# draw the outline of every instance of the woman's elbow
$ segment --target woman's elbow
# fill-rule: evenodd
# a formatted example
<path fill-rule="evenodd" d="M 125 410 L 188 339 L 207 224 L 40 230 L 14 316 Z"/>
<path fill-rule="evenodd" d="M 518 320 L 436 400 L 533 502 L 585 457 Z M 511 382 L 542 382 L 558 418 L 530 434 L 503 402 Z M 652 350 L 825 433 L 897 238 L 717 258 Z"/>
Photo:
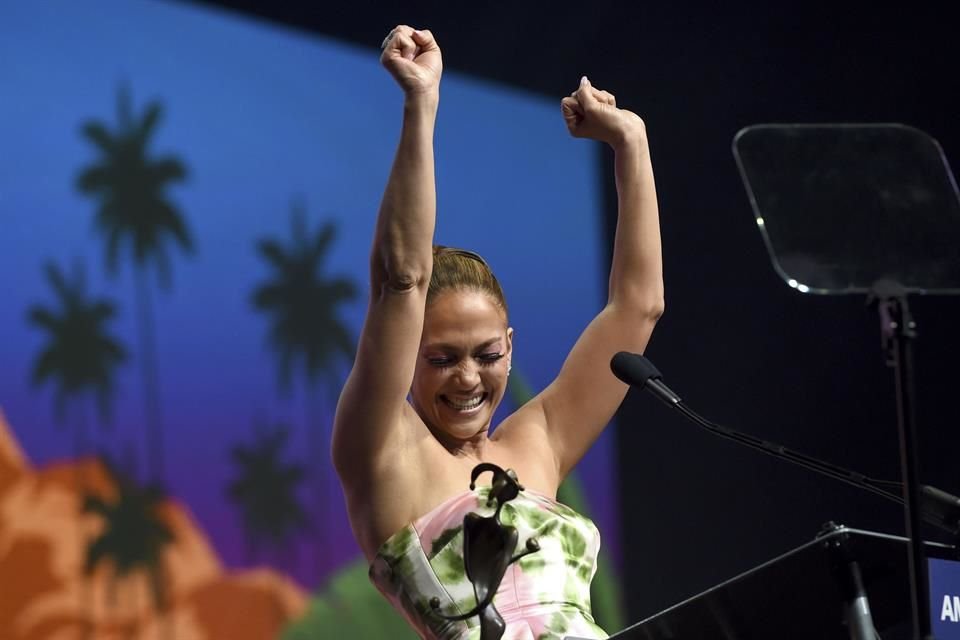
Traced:
<path fill-rule="evenodd" d="M 643 320 L 655 323 L 663 314 L 665 310 L 665 299 L 662 287 L 646 288 L 619 291 L 611 300 L 612 306 L 628 314 L 635 320 Z"/>
<path fill-rule="evenodd" d="M 662 295 L 658 297 L 653 297 L 632 305 L 631 314 L 636 318 L 641 321 L 655 324 L 661 317 L 665 310 L 665 301 Z"/>
<path fill-rule="evenodd" d="M 397 293 L 408 293 L 425 289 L 429 282 L 432 269 L 432 261 L 424 263 L 411 260 L 402 260 L 381 258 L 372 262 L 371 269 L 371 278 L 373 286 L 382 292 Z"/>

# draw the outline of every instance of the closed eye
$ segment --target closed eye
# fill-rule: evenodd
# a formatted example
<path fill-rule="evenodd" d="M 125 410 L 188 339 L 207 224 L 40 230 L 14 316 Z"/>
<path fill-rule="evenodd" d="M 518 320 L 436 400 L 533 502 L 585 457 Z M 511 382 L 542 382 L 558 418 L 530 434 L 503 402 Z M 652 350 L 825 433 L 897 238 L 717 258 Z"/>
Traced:
<path fill-rule="evenodd" d="M 494 363 L 498 361 L 505 356 L 503 353 L 487 353 L 481 354 L 477 357 L 481 362 L 482 364 L 489 365 Z"/>

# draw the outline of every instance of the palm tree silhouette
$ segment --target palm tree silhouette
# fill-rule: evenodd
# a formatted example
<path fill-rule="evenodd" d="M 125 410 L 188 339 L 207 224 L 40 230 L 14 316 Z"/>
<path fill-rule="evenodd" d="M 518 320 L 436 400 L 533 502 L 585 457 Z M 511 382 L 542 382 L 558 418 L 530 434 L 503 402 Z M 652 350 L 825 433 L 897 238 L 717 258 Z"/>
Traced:
<path fill-rule="evenodd" d="M 287 246 L 273 238 L 261 238 L 257 244 L 257 251 L 273 270 L 272 277 L 254 290 L 252 300 L 254 307 L 269 316 L 271 323 L 267 340 L 277 356 L 278 379 L 282 389 L 289 391 L 295 371 L 305 376 L 308 450 L 312 460 L 326 460 L 323 445 L 325 440 L 317 423 L 316 384 L 320 377 L 326 378 L 328 397 L 332 398 L 338 384 L 339 360 L 353 361 L 354 341 L 347 326 L 337 317 L 340 305 L 357 297 L 356 287 L 350 279 L 341 277 L 327 278 L 322 273 L 323 262 L 336 236 L 336 224 L 328 221 L 313 233 L 308 229 L 304 207 L 294 203 L 291 214 L 291 243 Z M 321 467 L 313 472 L 317 500 L 321 509 L 327 505 L 325 469 Z"/>
<path fill-rule="evenodd" d="M 39 386 L 49 383 L 54 385 L 55 414 L 60 421 L 65 417 L 67 402 L 89 393 L 95 396 L 102 425 L 109 416 L 115 369 L 126 360 L 126 352 L 122 344 L 108 333 L 106 325 L 116 316 L 116 309 L 113 303 L 103 298 L 95 299 L 88 298 L 84 270 L 78 262 L 74 267 L 72 280 L 68 280 L 54 263 L 48 262 L 44 267 L 45 277 L 56 295 L 57 307 L 52 309 L 38 304 L 30 307 L 27 314 L 28 322 L 46 332 L 48 340 L 34 360 L 31 377 L 32 385 Z M 86 415 L 81 406 L 75 409 L 76 429 L 75 440 L 76 456 L 81 453 L 86 441 Z"/>
<path fill-rule="evenodd" d="M 105 239 L 107 269 L 112 275 L 117 272 L 121 248 L 129 243 L 135 269 L 136 306 L 147 437 L 151 477 L 156 483 L 163 480 L 163 446 L 152 310 L 147 270 L 151 265 L 157 268 L 161 286 L 170 287 L 170 260 L 165 246 L 170 241 L 189 254 L 193 249 L 193 242 L 182 216 L 166 196 L 166 191 L 172 183 L 184 180 L 187 174 L 184 164 L 176 157 L 153 158 L 148 155 L 148 147 L 162 115 L 161 103 L 154 101 L 147 105 L 140 119 L 134 116 L 128 91 L 122 87 L 117 94 L 117 129 L 112 132 L 100 121 L 90 120 L 82 125 L 82 134 L 100 153 L 98 160 L 78 173 L 76 184 L 79 191 L 96 199 L 99 205 L 95 218 L 95 226 Z"/>
<path fill-rule="evenodd" d="M 159 614 L 167 610 L 167 579 L 162 555 L 167 546 L 174 542 L 175 536 L 161 515 L 159 510 L 165 494 L 157 485 L 139 486 L 125 474 L 119 472 L 107 461 L 103 461 L 118 487 L 115 500 L 108 501 L 97 495 L 86 494 L 83 504 L 83 512 L 100 516 L 103 522 L 102 532 L 88 543 L 83 570 L 89 577 L 101 563 L 108 563 L 112 568 L 107 601 L 115 603 L 118 580 L 138 572 L 144 572 L 148 578 L 153 606 Z"/>
<path fill-rule="evenodd" d="M 289 388 L 295 370 L 299 367 L 312 384 L 321 374 L 331 374 L 337 355 L 351 360 L 354 355 L 354 341 L 348 329 L 337 316 L 338 305 L 356 298 L 356 287 L 349 278 L 325 279 L 321 273 L 323 262 L 336 236 L 336 224 L 328 221 L 313 235 L 306 226 L 304 206 L 296 204 L 292 207 L 291 224 L 291 243 L 288 248 L 274 238 L 261 238 L 257 244 L 258 251 L 274 271 L 274 278 L 257 287 L 253 296 L 254 307 L 272 317 L 269 340 L 278 357 L 279 380 L 282 387 Z"/>
<path fill-rule="evenodd" d="M 295 494 L 306 474 L 303 465 L 283 463 L 282 456 L 290 431 L 282 425 L 270 431 L 258 430 L 251 445 L 236 444 L 230 449 L 230 457 L 236 468 L 236 476 L 226 488 L 226 495 L 239 509 L 247 538 L 250 561 L 257 557 L 265 545 L 281 551 L 292 551 L 294 535 L 309 526 L 309 520 Z"/>
<path fill-rule="evenodd" d="M 78 460 L 87 445 L 88 428 L 87 412 L 82 404 L 83 396 L 90 395 L 96 398 L 101 425 L 106 424 L 109 417 L 115 371 L 126 359 L 126 352 L 121 343 L 107 333 L 107 325 L 116 315 L 115 305 L 107 299 L 88 299 L 84 269 L 78 261 L 74 267 L 72 280 L 68 280 L 54 263 L 48 262 L 44 267 L 45 277 L 56 295 L 57 307 L 52 309 L 38 304 L 30 307 L 27 313 L 28 322 L 47 333 L 47 341 L 34 360 L 31 378 L 34 387 L 50 383 L 54 385 L 55 414 L 58 420 L 63 420 L 69 402 L 74 401 L 73 413 L 74 427 L 74 458 Z M 89 591 L 85 588 L 80 591 L 80 610 L 90 610 Z M 79 492 L 84 490 L 83 466 L 77 464 L 75 478 Z M 86 624 L 82 631 L 83 637 L 89 637 L 90 629 Z M 78 525 L 78 535 L 83 543 L 83 531 Z"/>

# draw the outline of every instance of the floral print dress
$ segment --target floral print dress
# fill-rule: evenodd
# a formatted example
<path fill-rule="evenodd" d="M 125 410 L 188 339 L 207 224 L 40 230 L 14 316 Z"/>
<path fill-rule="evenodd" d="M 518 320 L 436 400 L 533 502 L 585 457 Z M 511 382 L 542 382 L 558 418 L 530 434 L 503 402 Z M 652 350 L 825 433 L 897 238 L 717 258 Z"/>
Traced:
<path fill-rule="evenodd" d="M 598 530 L 590 520 L 546 496 L 524 489 L 517 498 L 504 504 L 501 513 L 501 523 L 516 527 L 519 534 L 517 553 L 523 549 L 528 538 L 535 537 L 541 549 L 522 558 L 508 567 L 493 602 L 507 624 L 502 640 L 560 640 L 568 636 L 580 638 L 607 638 L 607 634 L 593 621 L 590 603 L 590 584 L 595 572 L 600 540 Z M 496 509 L 485 504 L 490 487 L 478 487 L 474 490 L 453 497 L 393 535 L 381 547 L 370 568 L 370 580 L 424 639 L 431 640 L 478 640 L 480 636 L 479 618 L 474 617 L 464 621 L 448 621 L 435 614 L 430 599 L 438 598 L 440 611 L 447 617 L 470 611 L 476 604 L 473 587 L 466 575 L 463 554 L 463 518 L 470 511 L 487 517 Z"/>

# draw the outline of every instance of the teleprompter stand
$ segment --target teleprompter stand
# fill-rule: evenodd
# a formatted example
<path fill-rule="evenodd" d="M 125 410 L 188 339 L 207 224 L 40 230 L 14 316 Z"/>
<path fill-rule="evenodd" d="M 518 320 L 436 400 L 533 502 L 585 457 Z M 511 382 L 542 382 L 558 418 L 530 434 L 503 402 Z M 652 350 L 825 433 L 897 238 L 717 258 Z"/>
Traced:
<path fill-rule="evenodd" d="M 691 638 L 812 638 L 875 640 L 882 630 L 884 639 L 932 639 L 926 558 L 947 559 L 955 576 L 960 564 L 957 549 L 920 540 L 921 509 L 926 520 L 948 531 L 960 542 L 960 500 L 937 489 L 919 484 L 911 344 L 918 333 L 908 305 L 908 294 L 960 295 L 960 201 L 956 185 L 939 145 L 923 132 L 901 125 L 757 125 L 738 132 L 733 150 L 774 269 L 792 287 L 803 293 L 862 295 L 878 310 L 885 361 L 894 369 L 906 539 L 829 524 L 814 541 L 611 636 L 619 640 Z M 689 418 L 717 434 L 890 498 L 901 499 L 864 477 L 706 421 L 684 407 L 678 396 L 670 402 Z"/>
<path fill-rule="evenodd" d="M 895 376 L 901 471 L 904 494 L 913 633 L 916 640 L 931 638 L 926 568 L 920 535 L 920 486 L 918 472 L 912 356 L 916 326 L 908 307 L 908 294 L 960 294 L 960 263 L 955 248 L 960 245 L 960 200 L 955 182 L 940 146 L 924 132 L 901 125 L 759 125 L 740 130 L 734 141 L 734 153 L 774 268 L 790 286 L 804 293 L 865 295 L 879 312 L 884 357 Z"/>

